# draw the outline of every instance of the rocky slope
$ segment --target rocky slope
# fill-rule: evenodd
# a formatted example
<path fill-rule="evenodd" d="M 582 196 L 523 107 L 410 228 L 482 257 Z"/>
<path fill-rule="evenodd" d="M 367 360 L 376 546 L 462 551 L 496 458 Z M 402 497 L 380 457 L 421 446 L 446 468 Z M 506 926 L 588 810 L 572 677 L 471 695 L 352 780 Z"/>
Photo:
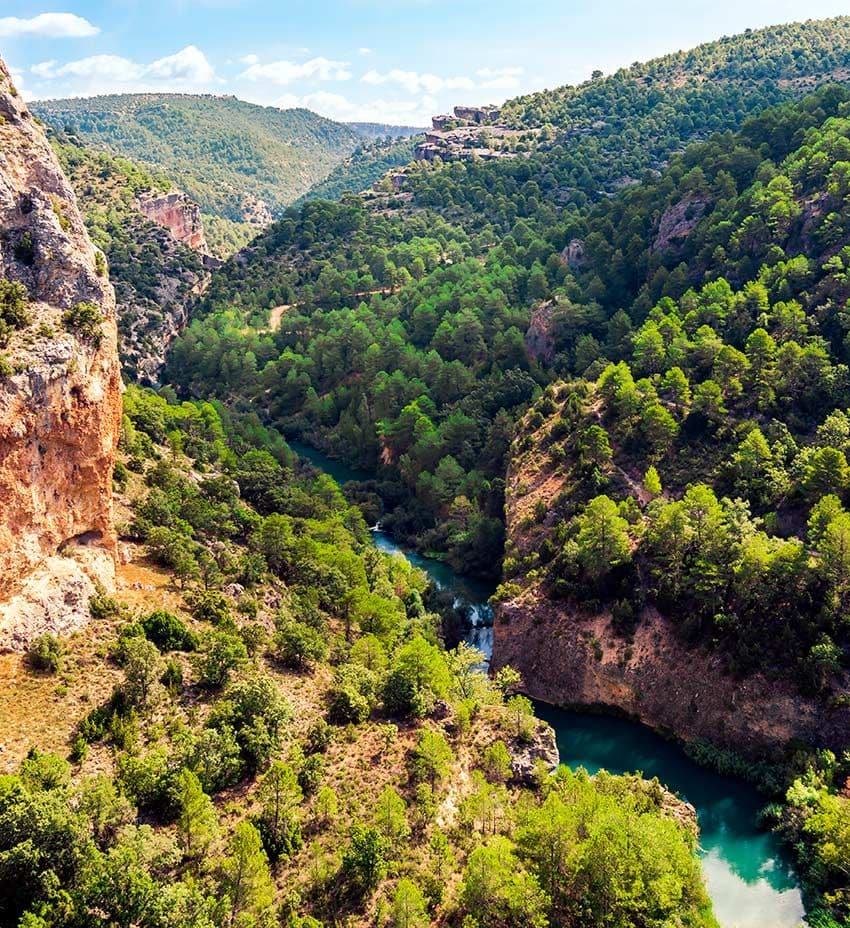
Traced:
<path fill-rule="evenodd" d="M 208 268 L 218 263 L 208 253 L 199 207 L 182 192 L 174 189 L 168 179 L 154 175 L 134 162 L 83 146 L 79 139 L 64 132 L 49 134 L 77 196 L 89 234 L 107 258 L 110 278 L 116 291 L 120 359 L 126 378 L 144 383 L 157 383 L 168 347 L 185 324 L 188 301 L 208 283 Z"/>
<path fill-rule="evenodd" d="M 116 342 L 115 301 L 103 258 L 89 240 L 72 191 L 48 142 L 14 88 L 5 66 L 0 63 L 0 279 L 24 286 L 26 314 L 6 337 L 0 381 L 0 646 L 19 646 L 41 631 L 67 629 L 85 618 L 94 578 L 108 586 L 114 566 L 111 477 L 121 418 L 121 386 Z"/>

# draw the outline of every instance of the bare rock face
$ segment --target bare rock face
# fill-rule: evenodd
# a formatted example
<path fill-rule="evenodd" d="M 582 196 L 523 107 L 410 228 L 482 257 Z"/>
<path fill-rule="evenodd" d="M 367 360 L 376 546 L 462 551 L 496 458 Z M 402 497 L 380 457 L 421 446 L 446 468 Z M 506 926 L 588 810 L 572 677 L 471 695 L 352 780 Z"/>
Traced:
<path fill-rule="evenodd" d="M 550 300 L 535 307 L 532 311 L 525 337 L 525 344 L 529 357 L 538 362 L 551 363 L 554 358 L 556 348 L 553 329 L 554 305 Z"/>
<path fill-rule="evenodd" d="M 66 628 L 65 599 L 95 580 L 108 586 L 114 567 L 115 540 L 112 522 L 112 473 L 121 417 L 121 385 L 116 342 L 115 299 L 103 261 L 89 240 L 72 191 L 44 135 L 13 88 L 7 68 L 0 61 L 0 278 L 23 284 L 28 293 L 29 325 L 15 331 L 1 352 L 5 362 L 0 377 L 0 646 L 21 646 L 41 631 Z M 89 326 L 76 326 L 62 314 L 88 303 Z"/>
<path fill-rule="evenodd" d="M 660 218 L 657 233 L 652 244 L 652 251 L 662 251 L 680 245 L 696 227 L 704 216 L 709 203 L 706 198 L 695 195 L 689 195 L 667 208 Z"/>
<path fill-rule="evenodd" d="M 739 678 L 727 674 L 718 655 L 682 644 L 671 622 L 653 610 L 646 610 L 630 643 L 616 633 L 610 614 L 589 614 L 565 602 L 551 602 L 537 589 L 529 589 L 515 600 L 498 605 L 494 631 L 493 670 L 509 664 L 521 672 L 530 696 L 559 706 L 610 710 L 640 720 L 655 730 L 683 741 L 703 739 L 756 760 L 779 756 L 787 744 L 793 740 L 841 751 L 850 727 L 850 708 L 827 706 L 801 696 L 789 685 L 757 674 Z"/>
<path fill-rule="evenodd" d="M 512 777 L 515 782 L 524 785 L 535 785 L 538 766 L 541 761 L 548 773 L 553 773 L 561 763 L 554 729 L 545 722 L 538 722 L 527 742 L 513 741 L 509 747 Z"/>
<path fill-rule="evenodd" d="M 208 253 L 199 206 L 181 191 L 173 191 L 166 193 L 148 193 L 141 196 L 138 201 L 139 210 L 147 218 L 167 229 L 175 240 L 203 254 Z"/>
<path fill-rule="evenodd" d="M 585 244 L 582 239 L 574 238 L 565 246 L 560 255 L 560 259 L 563 264 L 571 269 L 579 269 L 585 264 Z"/>

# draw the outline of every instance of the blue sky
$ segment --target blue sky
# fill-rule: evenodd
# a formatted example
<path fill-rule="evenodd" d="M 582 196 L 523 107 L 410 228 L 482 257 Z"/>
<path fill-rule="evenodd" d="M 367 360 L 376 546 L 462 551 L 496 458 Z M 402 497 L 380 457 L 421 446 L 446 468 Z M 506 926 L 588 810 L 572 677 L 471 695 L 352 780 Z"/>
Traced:
<path fill-rule="evenodd" d="M 58 7 L 34 5 L 33 1 L 3 0 L 0 22 L 0 51 L 27 98 L 42 98 L 138 91 L 182 91 L 233 94 L 253 102 L 284 107 L 303 105 L 334 118 L 424 125 L 430 116 L 460 103 L 498 102 L 522 92 L 582 81 L 596 68 L 606 71 L 724 35 L 780 22 L 850 13 L 848 2 L 763 0 L 514 0 L 146 0 L 69 0 Z"/>

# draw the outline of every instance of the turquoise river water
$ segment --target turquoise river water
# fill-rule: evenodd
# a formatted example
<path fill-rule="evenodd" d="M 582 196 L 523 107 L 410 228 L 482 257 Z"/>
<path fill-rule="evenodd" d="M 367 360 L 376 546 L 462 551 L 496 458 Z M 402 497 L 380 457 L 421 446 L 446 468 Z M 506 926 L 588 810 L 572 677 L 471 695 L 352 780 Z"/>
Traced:
<path fill-rule="evenodd" d="M 763 801 L 753 787 L 738 779 L 722 776 L 691 761 L 678 745 L 665 740 L 640 723 L 610 716 L 581 714 L 538 703 L 535 712 L 555 729 L 562 763 L 594 773 L 603 768 L 613 773 L 641 772 L 648 777 L 657 776 L 662 783 L 696 807 L 700 830 L 700 857 L 717 919 L 723 928 L 799 928 L 805 912 L 798 881 L 776 837 L 758 827 L 757 817 Z M 403 556 L 426 572 L 437 587 L 454 593 L 456 604 L 468 610 L 473 626 L 467 639 L 489 658 L 492 648 L 492 613 L 487 601 L 493 590 L 493 585 L 457 575 L 445 564 L 404 549 L 378 528 L 372 530 L 376 545 L 384 551 Z M 292 441 L 292 449 L 341 483 L 370 477 L 335 461 L 307 446 Z"/>

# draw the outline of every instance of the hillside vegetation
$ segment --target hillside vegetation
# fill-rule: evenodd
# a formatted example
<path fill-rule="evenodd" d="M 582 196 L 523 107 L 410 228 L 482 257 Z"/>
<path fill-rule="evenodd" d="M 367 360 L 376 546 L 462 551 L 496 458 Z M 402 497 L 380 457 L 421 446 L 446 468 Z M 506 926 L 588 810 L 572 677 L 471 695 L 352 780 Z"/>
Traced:
<path fill-rule="evenodd" d="M 627 68 L 605 78 L 599 74 L 586 83 L 509 100 L 502 106 L 502 121 L 519 128 L 544 127 L 536 141 L 521 144 L 531 157 L 493 163 L 457 162 L 424 170 L 414 188 L 417 204 L 437 208 L 469 226 L 491 223 L 506 233 L 519 218 L 550 227 L 558 222 L 562 208 L 580 208 L 642 179 L 646 171 L 662 169 L 670 155 L 691 141 L 708 137 L 712 133 L 737 129 L 748 117 L 773 105 L 803 96 L 824 83 L 846 81 L 850 73 L 850 16 L 827 20 L 779 26 L 734 36 Z"/>
<path fill-rule="evenodd" d="M 500 570 L 506 473 L 512 474 L 509 504 L 519 510 L 525 459 L 544 458 L 558 492 L 532 501 L 508 536 L 500 600 L 532 595 L 611 612 L 626 642 L 648 605 L 670 616 L 687 645 L 715 649 L 730 674 L 766 673 L 792 683 L 827 708 L 845 711 L 850 660 L 846 599 L 850 584 L 850 465 L 846 289 L 850 94 L 839 85 L 850 46 L 850 19 L 752 32 L 538 99 L 549 109 L 528 115 L 529 123 L 551 121 L 524 156 L 511 161 L 419 165 L 407 171 L 409 196 L 388 199 L 379 213 L 353 198 L 293 210 L 217 274 L 170 360 L 169 377 L 188 396 L 216 396 L 375 474 L 356 497 L 374 510 L 380 494 L 391 531 L 467 571 L 493 575 Z M 824 926 L 847 920 L 847 758 L 824 752 L 799 754 L 777 822 L 795 846 Z M 279 328 L 268 331 L 269 310 L 285 306 Z M 526 119 L 518 104 L 507 105 L 510 119 Z M 605 126 L 594 126 L 596 105 L 606 110 Z M 589 124 L 575 124 L 580 105 Z"/>
<path fill-rule="evenodd" d="M 87 659 L 88 679 L 99 674 L 114 689 L 79 719 L 68 759 L 35 748 L 0 783 L 0 925 L 63 928 L 94 924 L 168 928 L 316 928 L 332 924 L 509 928 L 607 924 L 715 928 L 696 855 L 696 833 L 686 808 L 653 781 L 557 769 L 541 758 L 520 776 L 517 759 L 532 759 L 545 734 L 509 672 L 491 681 L 477 669 L 481 655 L 466 646 L 447 652 L 440 639 L 440 616 L 423 572 L 374 548 L 361 512 L 349 504 L 333 481 L 302 466 L 276 434 L 203 403 L 177 404 L 131 386 L 125 398 L 124 462 L 116 474 L 130 521 L 124 535 L 146 545 L 153 563 L 137 566 L 147 593 L 132 606 L 99 594 L 91 602 L 92 615 L 109 645 Z M 63 644 L 47 635 L 34 644 L 23 674 L 74 681 L 81 640 Z"/>
<path fill-rule="evenodd" d="M 348 158 L 299 200 L 296 206 L 311 199 L 321 199 L 338 200 L 345 193 L 359 193 L 365 191 L 378 181 L 390 170 L 406 165 L 413 160 L 415 148 L 419 137 L 394 139 L 379 136 L 372 142 L 362 145 Z"/>
<path fill-rule="evenodd" d="M 119 154 L 160 170 L 199 203 L 205 213 L 241 222 L 262 222 L 269 211 L 274 216 L 323 178 L 362 143 L 362 136 L 354 129 L 302 109 L 283 110 L 250 104 L 235 98 L 178 94 L 129 94 L 80 99 L 33 102 L 32 112 L 58 130 L 70 129 L 87 144 Z"/>
<path fill-rule="evenodd" d="M 136 202 L 139 195 L 151 191 L 160 192 L 172 189 L 172 183 L 160 174 L 152 173 L 132 161 L 82 146 L 77 138 L 54 132 L 52 140 L 63 167 L 76 192 L 90 237 L 104 253 L 111 281 L 116 291 L 120 354 L 125 377 L 155 382 L 168 344 L 185 318 L 185 306 L 192 292 L 206 277 L 201 255 L 172 238 L 169 232 L 140 213 Z"/>

